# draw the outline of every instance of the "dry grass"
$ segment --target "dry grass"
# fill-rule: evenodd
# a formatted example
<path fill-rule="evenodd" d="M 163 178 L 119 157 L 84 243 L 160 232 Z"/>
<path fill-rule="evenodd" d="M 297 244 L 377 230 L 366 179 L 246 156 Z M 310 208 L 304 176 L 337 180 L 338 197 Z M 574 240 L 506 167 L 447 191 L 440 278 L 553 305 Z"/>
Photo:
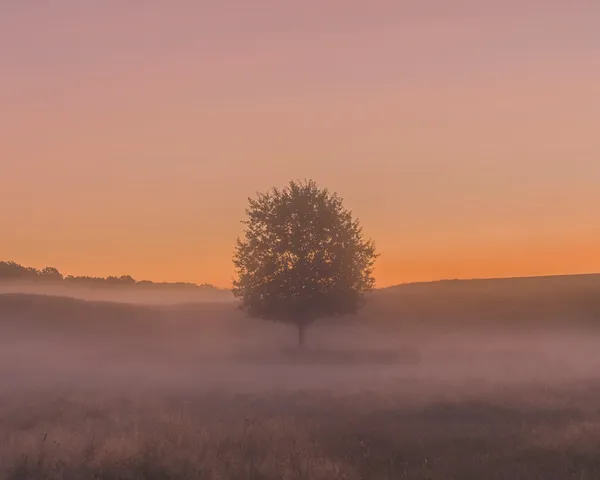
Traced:
<path fill-rule="evenodd" d="M 600 479 L 600 415 L 595 405 L 600 389 L 589 386 L 563 391 L 527 392 L 493 399 L 462 399 L 416 403 L 376 393 L 334 395 L 322 392 L 274 393 L 270 395 L 236 395 L 215 392 L 170 396 L 148 392 L 107 395 L 92 391 L 73 393 L 18 392 L 1 397 L 0 426 L 0 463 L 5 480 L 38 479 L 385 479 Z"/>

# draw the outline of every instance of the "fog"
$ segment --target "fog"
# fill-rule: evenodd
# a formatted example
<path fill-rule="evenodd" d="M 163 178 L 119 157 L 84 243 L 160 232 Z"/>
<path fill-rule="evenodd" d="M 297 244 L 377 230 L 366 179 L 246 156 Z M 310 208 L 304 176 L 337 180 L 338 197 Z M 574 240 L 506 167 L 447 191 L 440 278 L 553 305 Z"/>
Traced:
<path fill-rule="evenodd" d="M 268 393 L 274 391 L 391 392 L 415 399 L 438 399 L 444 396 L 466 397 L 534 386 L 557 386 L 596 380 L 600 373 L 599 333 L 593 327 L 563 325 L 519 326 L 507 321 L 505 326 L 482 322 L 480 326 L 409 322 L 402 319 L 376 321 L 374 305 L 360 316 L 321 321 L 308 330 L 308 345 L 304 351 L 295 347 L 296 333 L 293 327 L 248 319 L 230 303 L 210 303 L 160 307 L 75 301 L 71 299 L 4 295 L 0 316 L 0 387 L 5 390 L 24 388 L 110 388 L 211 391 Z"/>
<path fill-rule="evenodd" d="M 325 319 L 308 329 L 305 349 L 297 348 L 297 331 L 291 326 L 248 319 L 231 301 L 157 305 L 90 301 L 52 296 L 21 294 L 0 294 L 0 477 L 9 480 L 32 478 L 157 478 L 222 480 L 228 478 L 337 480 L 450 478 L 483 479 L 598 478 L 597 452 L 600 445 L 600 414 L 597 401 L 600 390 L 600 333 L 594 320 L 596 304 L 580 297 L 510 302 L 482 294 L 464 299 L 420 292 L 416 298 L 393 290 L 371 296 L 366 308 L 357 316 Z"/>
<path fill-rule="evenodd" d="M 22 294 L 47 295 L 93 301 L 115 302 L 139 305 L 174 305 L 189 302 L 230 302 L 234 300 L 233 296 L 230 291 L 209 287 L 188 288 L 171 285 L 164 287 L 159 284 L 154 284 L 148 287 L 139 285 L 127 286 L 122 285 L 106 286 L 89 286 L 66 283 L 31 281 L 5 281 L 0 281 L 0 294 Z"/>

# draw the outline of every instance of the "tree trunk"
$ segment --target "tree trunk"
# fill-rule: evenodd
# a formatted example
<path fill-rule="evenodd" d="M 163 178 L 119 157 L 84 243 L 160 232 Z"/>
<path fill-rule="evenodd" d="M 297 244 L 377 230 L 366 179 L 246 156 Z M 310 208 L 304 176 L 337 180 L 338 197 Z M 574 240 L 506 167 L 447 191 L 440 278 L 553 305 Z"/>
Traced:
<path fill-rule="evenodd" d="M 302 324 L 298 324 L 298 345 L 301 349 L 305 347 L 305 334 L 306 326 Z"/>

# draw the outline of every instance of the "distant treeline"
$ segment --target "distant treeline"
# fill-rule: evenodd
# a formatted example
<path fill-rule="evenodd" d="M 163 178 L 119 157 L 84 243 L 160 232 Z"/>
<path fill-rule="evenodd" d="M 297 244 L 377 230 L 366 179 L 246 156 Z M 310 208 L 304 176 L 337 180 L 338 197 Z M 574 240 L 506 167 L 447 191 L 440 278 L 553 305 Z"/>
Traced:
<path fill-rule="evenodd" d="M 31 267 L 25 267 L 12 261 L 0 261 L 0 282 L 13 281 L 48 282 L 63 284 L 70 284 L 76 286 L 99 287 L 122 286 L 151 287 L 156 287 L 176 289 L 215 289 L 214 285 L 206 284 L 198 285 L 193 283 L 185 282 L 177 282 L 173 283 L 165 282 L 154 282 L 146 280 L 138 281 L 129 275 L 101 277 L 63 275 L 56 267 L 46 267 L 42 269 L 38 269 Z"/>

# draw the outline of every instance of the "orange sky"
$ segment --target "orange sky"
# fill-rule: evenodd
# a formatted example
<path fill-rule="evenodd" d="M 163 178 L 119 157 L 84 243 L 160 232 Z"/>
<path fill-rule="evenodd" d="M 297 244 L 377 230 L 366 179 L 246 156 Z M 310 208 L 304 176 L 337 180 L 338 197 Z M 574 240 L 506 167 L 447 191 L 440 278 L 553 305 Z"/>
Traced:
<path fill-rule="evenodd" d="M 600 271 L 600 2 L 593 0 L 409 2 L 377 0 L 233 1 L 149 0 L 144 2 L 55 0 L 51 2 L 0 1 L 0 258 L 34 266 L 55 265 L 66 273 L 95 275 L 130 274 L 139 279 L 208 282 L 227 287 L 232 279 L 231 253 L 249 195 L 295 178 L 309 177 L 341 194 L 383 253 L 376 273 L 379 285 L 440 278 L 527 275 Z"/>

